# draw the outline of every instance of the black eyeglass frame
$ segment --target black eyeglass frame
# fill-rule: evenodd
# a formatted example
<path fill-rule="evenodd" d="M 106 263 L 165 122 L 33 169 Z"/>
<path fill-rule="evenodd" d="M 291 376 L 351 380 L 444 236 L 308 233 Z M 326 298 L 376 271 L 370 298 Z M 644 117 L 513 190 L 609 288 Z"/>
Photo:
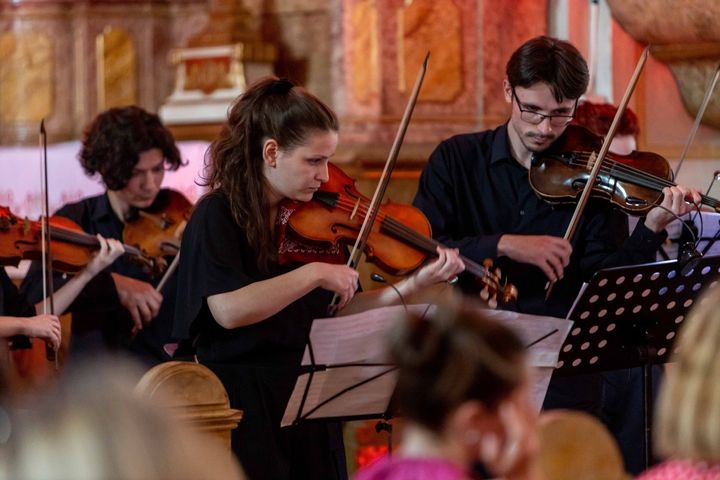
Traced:
<path fill-rule="evenodd" d="M 511 93 L 517 104 L 520 113 L 520 117 L 522 120 L 534 125 L 538 125 L 544 121 L 547 117 L 551 126 L 556 127 L 563 127 L 569 124 L 574 119 L 576 112 L 579 99 L 576 99 L 573 108 L 572 115 L 548 115 L 531 110 L 524 109 L 515 91 L 515 87 L 511 87 Z M 559 122 L 555 121 L 558 118 Z"/>

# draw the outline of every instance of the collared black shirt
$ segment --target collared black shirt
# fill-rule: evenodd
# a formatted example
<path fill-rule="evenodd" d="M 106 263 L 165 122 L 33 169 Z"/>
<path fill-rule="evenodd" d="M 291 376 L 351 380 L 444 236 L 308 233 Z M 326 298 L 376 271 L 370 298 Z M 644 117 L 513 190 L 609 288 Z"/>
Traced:
<path fill-rule="evenodd" d="M 153 279 L 146 267 L 125 254 L 90 281 L 68 310 L 73 314 L 72 327 L 71 352 L 91 353 L 99 349 L 128 349 L 148 364 L 170 359 L 162 346 L 169 342 L 174 310 L 176 282 L 173 275 L 163 291 L 164 298 L 159 315 L 134 338 L 130 338 L 132 320 L 128 311 L 121 305 L 111 273 L 115 273 L 153 284 L 160 279 Z M 113 211 L 106 193 L 63 206 L 55 215 L 67 218 L 75 222 L 88 234 L 99 234 L 106 238 L 123 239 L 124 224 Z M 39 263 L 34 262 L 20 288 L 33 303 L 39 301 L 42 295 L 42 275 Z M 68 276 L 59 274 L 54 277 L 54 289 L 58 289 L 68 280 Z M 162 202 L 168 190 L 162 189 L 154 203 Z"/>
<path fill-rule="evenodd" d="M 552 205 L 539 198 L 530 186 L 527 169 L 511 156 L 506 124 L 493 130 L 456 136 L 442 142 L 432 154 L 421 176 L 418 192 L 413 202 L 429 219 L 436 239 L 448 246 L 459 248 L 462 255 L 480 263 L 489 257 L 518 289 L 519 298 L 514 308 L 521 312 L 565 317 L 582 283 L 600 268 L 650 262 L 654 260 L 654 253 L 665 238 L 663 234 L 655 234 L 640 222 L 631 236 L 618 232 L 615 219 L 617 215 L 607 202 L 592 202 L 587 206 L 572 240 L 573 252 L 563 279 L 555 285 L 550 299 L 546 303 L 544 289 L 547 279 L 538 267 L 513 261 L 506 257 L 497 258 L 497 242 L 503 234 L 548 235 L 563 237 L 576 205 Z M 473 289 L 466 275 L 462 284 L 467 291 Z"/>

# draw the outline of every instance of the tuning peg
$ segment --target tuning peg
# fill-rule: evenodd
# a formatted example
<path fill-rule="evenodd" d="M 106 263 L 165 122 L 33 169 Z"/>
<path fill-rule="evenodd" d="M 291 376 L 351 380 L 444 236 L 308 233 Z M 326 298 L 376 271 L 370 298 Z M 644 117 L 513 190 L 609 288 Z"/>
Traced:
<path fill-rule="evenodd" d="M 489 300 L 490 296 L 487 286 L 486 285 L 479 293 L 479 295 L 482 300 L 487 302 Z"/>

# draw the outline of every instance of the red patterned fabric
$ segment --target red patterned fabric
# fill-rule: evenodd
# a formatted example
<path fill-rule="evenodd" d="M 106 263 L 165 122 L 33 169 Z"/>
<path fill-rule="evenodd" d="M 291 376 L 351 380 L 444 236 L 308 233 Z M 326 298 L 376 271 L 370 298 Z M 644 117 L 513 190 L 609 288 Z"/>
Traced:
<path fill-rule="evenodd" d="M 278 262 L 282 264 L 299 262 L 301 263 L 322 262 L 338 264 L 346 263 L 348 258 L 347 253 L 347 249 L 339 245 L 332 245 L 326 246 L 313 244 L 309 243 L 294 233 L 288 226 L 288 220 L 299 204 L 298 202 L 284 202 L 279 207 L 277 220 L 278 236 Z"/>

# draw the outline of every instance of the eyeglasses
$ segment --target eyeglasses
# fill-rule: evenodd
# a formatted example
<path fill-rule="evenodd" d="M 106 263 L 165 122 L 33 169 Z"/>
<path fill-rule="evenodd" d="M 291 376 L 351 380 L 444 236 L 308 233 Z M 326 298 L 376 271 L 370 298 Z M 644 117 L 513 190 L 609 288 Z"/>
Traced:
<path fill-rule="evenodd" d="M 578 99 L 576 99 L 573 109 L 573 113 L 570 115 L 546 115 L 532 110 L 524 109 L 517 96 L 514 87 L 511 89 L 513 97 L 517 103 L 520 113 L 520 118 L 524 121 L 534 125 L 537 125 L 541 123 L 547 118 L 551 126 L 556 127 L 562 127 L 567 125 L 571 122 L 575 115 L 575 112 L 577 107 Z"/>

